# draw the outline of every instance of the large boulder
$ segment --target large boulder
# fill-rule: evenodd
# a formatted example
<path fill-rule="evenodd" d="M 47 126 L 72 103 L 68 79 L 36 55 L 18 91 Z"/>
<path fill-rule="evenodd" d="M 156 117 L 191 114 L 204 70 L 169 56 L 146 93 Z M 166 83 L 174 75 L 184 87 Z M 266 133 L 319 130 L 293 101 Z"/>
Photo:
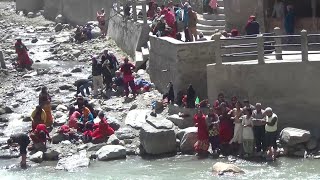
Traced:
<path fill-rule="evenodd" d="M 106 143 L 101 143 L 99 144 L 94 144 L 90 145 L 88 149 L 86 150 L 91 151 L 97 151 L 103 147 L 104 146 L 108 144 Z"/>
<path fill-rule="evenodd" d="M 213 165 L 212 170 L 214 172 L 218 172 L 216 173 L 222 174 L 226 172 L 240 173 L 244 173 L 244 171 L 240 168 L 233 164 L 229 164 L 220 162 L 218 162 Z"/>
<path fill-rule="evenodd" d="M 98 157 L 98 160 L 103 161 L 111 160 L 116 159 L 125 159 L 126 157 L 126 151 L 125 147 L 124 147 L 120 145 L 107 145 L 105 146 L 104 146 L 96 152 L 96 156 Z"/>
<path fill-rule="evenodd" d="M 140 131 L 140 141 L 142 146 L 147 154 L 157 155 L 159 154 L 172 153 L 176 152 L 176 137 L 175 133 L 173 129 L 157 129 L 149 124 L 145 123 Z"/>
<path fill-rule="evenodd" d="M 300 143 L 304 143 L 309 141 L 311 137 L 311 133 L 308 131 L 300 129 L 288 127 L 283 129 L 280 134 L 280 138 L 281 142 L 282 142 L 289 146 L 292 146 Z"/>
<path fill-rule="evenodd" d="M 74 169 L 82 167 L 88 167 L 90 163 L 90 159 L 86 157 L 86 152 L 87 151 L 83 150 L 78 153 L 80 154 L 76 154 L 65 158 L 60 159 L 57 164 L 56 169 L 61 170 L 73 171 Z"/>
<path fill-rule="evenodd" d="M 52 142 L 53 144 L 57 144 L 67 139 L 65 137 L 64 135 L 59 133 L 55 133 L 52 137 Z"/>
<path fill-rule="evenodd" d="M 52 150 L 51 149 L 47 150 L 45 153 L 44 151 L 43 158 L 43 159 L 49 161 L 53 161 L 58 160 L 60 153 L 60 152 L 56 150 Z"/>
<path fill-rule="evenodd" d="M 62 24 L 65 23 L 65 18 L 60 14 L 56 16 L 55 21 L 57 24 L 60 23 Z"/>
<path fill-rule="evenodd" d="M 100 35 L 101 37 L 101 31 L 98 27 L 94 27 L 91 32 L 92 34 L 92 36 L 94 39 L 99 37 Z"/>
<path fill-rule="evenodd" d="M 190 127 L 192 128 L 187 128 L 187 129 L 184 134 L 180 142 L 180 149 L 182 153 L 190 153 L 194 151 L 194 145 L 197 141 L 197 128 L 194 128 Z"/>
<path fill-rule="evenodd" d="M 59 23 L 55 26 L 54 30 L 55 28 L 55 32 L 58 32 L 63 30 L 63 27 L 61 23 Z"/>
<path fill-rule="evenodd" d="M 157 129 L 172 129 L 174 125 L 172 122 L 159 115 L 160 116 L 155 117 L 148 115 L 146 121 L 148 123 L 152 126 Z"/>
<path fill-rule="evenodd" d="M 197 127 L 187 127 L 189 128 L 181 129 L 179 130 L 177 134 L 177 138 L 180 140 L 182 140 L 182 139 L 184 135 L 185 134 L 189 132 L 197 132 Z"/>
<path fill-rule="evenodd" d="M 306 143 L 306 147 L 308 150 L 312 150 L 317 148 L 318 147 L 318 143 L 317 139 L 312 137 L 313 138 L 309 138 L 311 139 Z"/>
<path fill-rule="evenodd" d="M 107 143 L 109 145 L 117 145 L 121 142 L 120 141 L 115 134 L 113 134 L 108 138 Z"/>
<path fill-rule="evenodd" d="M 125 124 L 130 126 L 136 129 L 141 129 L 142 125 L 146 122 L 147 115 L 149 115 L 151 111 L 149 110 L 131 110 L 127 115 L 125 120 Z"/>
<path fill-rule="evenodd" d="M 109 126 L 110 124 L 110 128 L 111 127 L 116 131 L 120 128 L 120 124 L 119 120 L 113 117 L 109 116 L 108 117 L 107 119 Z"/>
<path fill-rule="evenodd" d="M 184 117 L 182 117 L 177 114 L 175 114 L 168 116 L 167 119 L 174 123 L 177 126 L 181 129 L 189 127 L 194 126 L 193 117 L 190 115 L 184 115 Z"/>
<path fill-rule="evenodd" d="M 125 128 L 121 128 L 115 132 L 115 134 L 118 138 L 118 139 L 122 140 L 127 139 L 132 139 L 136 137 L 136 135 L 133 130 L 134 129 L 127 127 L 123 127 Z"/>
<path fill-rule="evenodd" d="M 43 152 L 41 151 L 36 152 L 35 154 L 31 155 L 29 159 L 31 159 L 29 160 L 37 163 L 41 163 L 43 160 Z"/>

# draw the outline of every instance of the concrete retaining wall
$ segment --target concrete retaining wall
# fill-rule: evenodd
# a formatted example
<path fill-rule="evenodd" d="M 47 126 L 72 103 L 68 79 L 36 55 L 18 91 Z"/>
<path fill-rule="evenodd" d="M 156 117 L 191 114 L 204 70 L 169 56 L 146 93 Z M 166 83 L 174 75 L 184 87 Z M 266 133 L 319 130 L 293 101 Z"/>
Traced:
<path fill-rule="evenodd" d="M 305 62 L 285 62 L 281 63 L 268 63 L 263 65 L 253 64 L 237 64 L 216 66 L 211 64 L 207 66 L 207 70 L 208 94 L 210 102 L 217 98 L 218 93 L 224 92 L 229 100 L 231 96 L 236 95 L 242 99 L 245 98 L 249 98 L 252 103 L 261 102 L 264 107 L 269 106 L 273 108 L 275 113 L 279 115 L 279 123 L 280 127 L 288 127 L 286 126 L 301 128 L 305 128 L 309 129 L 316 126 L 320 126 L 320 122 L 318 119 L 320 100 L 317 96 L 320 91 L 320 86 L 317 82 L 320 75 L 320 61 L 303 63 Z"/>
<path fill-rule="evenodd" d="M 188 85 L 191 83 L 196 91 L 198 96 L 203 99 L 207 97 L 206 72 L 206 65 L 215 62 L 215 55 L 213 50 L 214 46 L 214 41 L 200 42 L 185 43 L 168 37 L 164 37 L 158 38 L 154 36 L 150 36 L 150 42 L 151 46 L 149 63 L 150 77 L 155 84 L 157 88 L 161 92 L 166 92 L 167 88 L 166 87 L 169 81 L 173 81 L 175 93 L 178 93 L 178 91 L 187 89 Z"/>
<path fill-rule="evenodd" d="M 43 9 L 44 1 L 45 0 L 16 0 L 16 10 L 19 11 L 32 12 L 36 12 Z"/>
<path fill-rule="evenodd" d="M 137 50 L 141 50 L 141 47 L 147 45 L 148 39 L 149 41 L 149 36 L 150 28 L 148 24 L 143 24 L 142 21 L 136 22 L 129 20 L 124 21 L 122 16 L 118 15 L 114 16 L 114 12 L 111 12 L 111 17 L 113 17 L 109 20 L 108 31 L 108 36 L 109 36 L 116 42 L 119 47 L 132 57 L 134 57 L 136 49 Z"/>
<path fill-rule="evenodd" d="M 62 14 L 66 19 L 68 23 L 82 25 L 89 21 L 96 20 L 96 12 L 102 8 L 104 8 L 106 12 L 106 19 L 108 20 L 110 16 L 110 13 L 113 2 L 113 0 L 44 0 L 44 17 L 53 21 L 58 14 Z"/>

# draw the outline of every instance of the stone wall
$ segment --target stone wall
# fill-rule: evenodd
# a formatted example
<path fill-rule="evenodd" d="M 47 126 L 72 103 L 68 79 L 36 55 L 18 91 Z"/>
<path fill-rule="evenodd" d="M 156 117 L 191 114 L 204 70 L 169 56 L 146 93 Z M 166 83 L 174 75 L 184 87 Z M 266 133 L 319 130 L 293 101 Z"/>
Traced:
<path fill-rule="evenodd" d="M 175 93 L 181 90 L 185 90 L 191 82 L 198 95 L 202 99 L 207 97 L 206 72 L 206 65 L 215 62 L 214 45 L 214 41 L 199 42 L 185 43 L 168 37 L 164 37 L 158 38 L 151 35 L 150 38 L 150 43 L 151 45 L 149 65 L 150 75 L 152 82 L 154 82 L 157 88 L 161 92 L 166 92 L 167 88 L 166 87 L 169 81 L 173 81 Z"/>
<path fill-rule="evenodd" d="M 132 57 L 134 57 L 136 49 L 137 50 L 141 50 L 140 48 L 143 46 L 147 45 L 148 39 L 149 41 L 149 36 L 150 28 L 148 24 L 143 24 L 142 21 L 135 22 L 131 20 L 128 20 L 124 21 L 122 16 L 118 15 L 114 15 L 114 14 L 113 10 L 111 13 L 111 17 L 113 17 L 109 20 L 108 31 L 108 36 L 109 36 L 116 42 L 119 47 Z"/>
<path fill-rule="evenodd" d="M 25 11 L 26 13 L 29 12 L 36 12 L 43 9 L 44 1 L 45 0 L 16 0 L 16 10 L 19 11 Z"/>
<path fill-rule="evenodd" d="M 245 33 L 244 29 L 250 15 L 255 15 L 260 25 L 260 32 L 265 32 L 264 23 L 265 25 L 264 19 L 263 0 L 224 0 L 224 4 L 226 19 L 226 26 L 229 31 L 234 28 L 238 29 L 243 35 Z"/>
<path fill-rule="evenodd" d="M 59 14 L 62 14 L 66 19 L 68 23 L 82 25 L 89 21 L 96 20 L 96 12 L 102 8 L 104 8 L 106 12 L 106 20 L 108 20 L 110 16 L 110 14 L 111 8 L 113 4 L 113 0 L 44 0 L 44 14 L 45 18 L 52 20 Z"/>
<path fill-rule="evenodd" d="M 317 82 L 320 75 L 320 61 L 308 62 L 294 62 L 272 61 L 274 62 L 261 65 L 249 63 L 245 64 L 236 63 L 230 64 L 225 64 L 218 66 L 211 64 L 207 66 L 207 70 L 208 94 L 210 102 L 217 98 L 218 93 L 223 92 L 229 100 L 231 96 L 235 95 L 241 98 L 248 98 L 252 103 L 261 102 L 264 107 L 271 106 L 279 117 L 279 123 L 280 127 L 291 127 L 304 128 L 308 129 L 316 126 L 320 126 L 320 122 L 318 119 L 318 108 L 320 104 L 320 99 L 316 97 L 320 91 L 320 86 Z"/>

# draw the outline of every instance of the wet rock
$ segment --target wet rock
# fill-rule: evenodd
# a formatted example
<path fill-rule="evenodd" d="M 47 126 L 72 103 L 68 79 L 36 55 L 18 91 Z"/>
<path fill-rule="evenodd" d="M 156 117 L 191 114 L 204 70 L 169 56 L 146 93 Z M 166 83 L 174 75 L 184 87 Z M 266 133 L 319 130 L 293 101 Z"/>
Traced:
<path fill-rule="evenodd" d="M 23 119 L 22 118 L 23 122 L 28 122 L 32 121 L 31 117 L 27 115 L 25 115 L 22 117 Z"/>
<path fill-rule="evenodd" d="M 65 18 L 60 14 L 56 16 L 55 21 L 57 23 L 61 23 L 61 24 L 65 23 Z"/>
<path fill-rule="evenodd" d="M 55 26 L 54 30 L 55 28 L 55 32 L 59 32 L 63 30 L 63 27 L 61 23 L 59 23 Z"/>
<path fill-rule="evenodd" d="M 148 155 L 149 154 L 156 155 L 160 154 L 171 153 L 176 152 L 176 137 L 175 133 L 173 129 L 157 129 L 147 123 L 144 123 L 140 131 L 140 141 L 142 146 Z"/>
<path fill-rule="evenodd" d="M 82 69 L 79 67 L 75 68 L 70 72 L 73 73 L 82 72 Z"/>
<path fill-rule="evenodd" d="M 0 159 L 5 159 L 18 158 L 20 155 L 19 151 L 20 150 L 16 149 L 13 151 L 9 149 L 1 149 L 0 152 Z"/>
<path fill-rule="evenodd" d="M 197 129 L 193 128 L 189 128 L 188 130 L 188 127 L 184 134 L 181 140 L 180 145 L 180 149 L 182 153 L 192 153 L 194 150 L 194 144 L 196 143 L 197 139 Z"/>
<path fill-rule="evenodd" d="M 43 158 L 43 159 L 49 161 L 53 161 L 58 160 L 60 153 L 60 152 L 56 150 L 52 150 L 51 149 L 47 150 L 45 153 L 44 151 Z"/>
<path fill-rule="evenodd" d="M 92 36 L 94 39 L 100 37 L 101 35 L 101 31 L 98 27 L 94 27 L 91 32 L 92 34 Z"/>
<path fill-rule="evenodd" d="M 129 110 L 131 111 L 132 110 L 136 109 L 138 106 L 135 104 L 133 104 L 130 108 Z"/>
<path fill-rule="evenodd" d="M 83 167 L 88 167 L 90 163 L 90 159 L 88 157 L 87 159 L 87 154 L 85 150 L 83 150 L 79 152 L 79 154 L 72 155 L 72 156 L 60 159 L 57 164 L 56 169 L 60 170 L 73 171 L 78 168 Z"/>
<path fill-rule="evenodd" d="M 0 108 L 0 115 L 7 113 L 6 112 L 4 108 Z"/>
<path fill-rule="evenodd" d="M 62 74 L 63 77 L 69 77 L 73 75 L 69 73 L 68 73 Z"/>
<path fill-rule="evenodd" d="M 14 111 L 13 112 L 12 107 L 7 106 L 4 108 L 6 114 L 7 113 L 13 113 Z"/>
<path fill-rule="evenodd" d="M 43 160 L 43 154 L 45 154 L 41 151 L 39 151 L 29 157 L 30 161 L 32 161 L 36 163 L 41 163 Z"/>
<path fill-rule="evenodd" d="M 42 26 L 38 26 L 34 28 L 37 30 L 35 31 L 44 31 L 48 30 L 48 27 Z"/>
<path fill-rule="evenodd" d="M 56 118 L 60 118 L 64 116 L 66 114 L 60 111 L 58 111 L 55 113 L 54 117 Z M 57 110 L 57 108 L 55 109 Z M 58 106 L 57 105 L 57 107 L 58 107 Z"/>
<path fill-rule="evenodd" d="M 193 124 L 193 120 L 191 116 L 189 117 L 181 117 L 177 114 L 174 114 L 169 116 L 168 115 L 167 119 L 174 123 L 177 126 L 181 129 L 189 127 L 191 127 L 195 124 Z"/>
<path fill-rule="evenodd" d="M 86 150 L 91 151 L 97 151 L 103 147 L 104 146 L 108 144 L 106 143 L 102 143 L 98 144 L 91 144 L 89 148 Z"/>
<path fill-rule="evenodd" d="M 14 94 L 14 92 L 10 92 L 5 95 L 9 96 L 13 96 Z"/>
<path fill-rule="evenodd" d="M 181 129 L 178 131 L 177 136 L 178 139 L 182 140 L 182 139 L 184 135 L 185 134 L 191 132 L 197 132 L 197 127 L 188 127 L 190 128 Z"/>
<path fill-rule="evenodd" d="M 31 41 L 31 43 L 35 43 L 39 41 L 38 40 L 37 38 L 33 38 Z"/>
<path fill-rule="evenodd" d="M 126 150 L 123 146 L 119 145 L 108 145 L 104 146 L 96 152 L 96 154 L 98 158 L 98 160 L 103 161 L 111 160 L 116 159 L 125 159 L 126 157 Z"/>
<path fill-rule="evenodd" d="M 73 86 L 69 85 L 62 85 L 58 88 L 61 90 L 68 90 L 73 88 Z"/>
<path fill-rule="evenodd" d="M 56 108 L 57 111 L 65 111 L 63 112 L 68 111 L 68 109 L 65 105 L 59 104 Z"/>
<path fill-rule="evenodd" d="M 311 137 L 311 135 L 309 131 L 304 130 L 295 128 L 287 127 L 282 130 L 280 134 L 280 138 L 281 142 L 285 143 L 287 145 L 292 146 L 301 143 L 308 142 Z"/>
<path fill-rule="evenodd" d="M 7 123 L 5 122 L 9 122 L 9 119 L 6 117 L 0 117 L 0 122 Z"/>
<path fill-rule="evenodd" d="M 108 139 L 107 144 L 110 145 L 119 145 L 119 141 L 120 142 L 116 135 L 115 134 L 111 135 Z"/>
<path fill-rule="evenodd" d="M 222 174 L 226 172 L 239 173 L 244 173 L 244 171 L 240 168 L 233 164 L 229 164 L 220 162 L 218 162 L 214 164 L 212 168 L 212 171 L 217 173 Z"/>
<path fill-rule="evenodd" d="M 54 126 L 61 126 L 67 123 L 68 118 L 67 115 L 63 115 L 62 117 L 55 119 L 54 124 Z"/>
<path fill-rule="evenodd" d="M 150 114 L 151 111 L 149 110 L 131 110 L 127 115 L 125 120 L 125 124 L 130 126 L 136 129 L 140 129 L 142 126 L 146 121 L 147 115 Z"/>
<path fill-rule="evenodd" d="M 313 150 L 317 148 L 318 144 L 318 143 L 317 139 L 312 137 L 313 138 L 309 138 L 311 139 L 307 142 L 306 147 L 308 150 Z"/>
<path fill-rule="evenodd" d="M 150 124 L 152 126 L 157 129 L 172 129 L 173 127 L 173 123 L 170 121 L 166 119 L 162 116 L 158 115 L 157 117 L 149 116 L 147 116 L 147 118 L 146 122 Z"/>
<path fill-rule="evenodd" d="M 87 144 L 83 144 L 77 147 L 78 152 L 79 151 L 83 150 L 89 147 L 88 146 Z"/>
<path fill-rule="evenodd" d="M 81 55 L 81 51 L 79 50 L 72 50 L 72 52 L 71 52 L 73 56 L 77 58 Z"/>
<path fill-rule="evenodd" d="M 299 151 L 295 151 L 293 154 L 294 156 L 301 157 L 305 157 L 307 155 L 307 151 L 305 150 L 297 150 Z"/>
<path fill-rule="evenodd" d="M 34 18 L 35 16 L 36 15 L 32 12 L 28 12 L 27 17 L 30 18 Z"/>
<path fill-rule="evenodd" d="M 110 126 L 110 127 L 114 128 L 112 129 L 116 131 L 120 128 L 120 124 L 119 120 L 118 120 L 115 118 L 110 116 L 107 118 L 108 123 Z"/>
<path fill-rule="evenodd" d="M 135 133 L 132 131 L 134 130 L 128 127 L 124 127 L 126 128 L 121 128 L 116 131 L 115 134 L 120 140 L 128 139 L 132 139 L 136 137 Z"/>
<path fill-rule="evenodd" d="M 53 144 L 57 144 L 65 140 L 65 136 L 64 135 L 59 133 L 55 133 L 52 137 L 52 142 Z"/>

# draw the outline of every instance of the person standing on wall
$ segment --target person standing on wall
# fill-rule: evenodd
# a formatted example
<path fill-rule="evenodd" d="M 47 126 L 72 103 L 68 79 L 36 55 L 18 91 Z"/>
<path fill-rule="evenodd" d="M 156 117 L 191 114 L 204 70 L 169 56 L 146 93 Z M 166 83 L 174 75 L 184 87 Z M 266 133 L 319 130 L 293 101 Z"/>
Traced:
<path fill-rule="evenodd" d="M 103 8 L 102 7 L 101 11 L 98 11 L 97 14 L 97 19 L 99 27 L 101 31 L 101 36 L 104 36 L 102 37 L 106 36 L 107 32 L 106 31 L 106 27 L 105 12 Z"/>
<path fill-rule="evenodd" d="M 286 13 L 284 24 L 286 33 L 288 34 L 286 35 L 292 35 L 294 34 L 295 20 L 295 15 L 293 10 L 293 6 L 292 5 L 288 5 L 287 8 L 287 15 Z M 292 39 L 292 37 L 288 37 L 288 43 L 291 43 Z"/>
<path fill-rule="evenodd" d="M 197 13 L 194 11 L 193 11 L 191 6 L 189 6 L 188 9 L 188 13 L 189 17 L 188 28 L 190 39 L 191 42 L 195 40 L 196 42 L 197 40 L 197 27 L 196 27 L 198 19 L 197 18 Z"/>
<path fill-rule="evenodd" d="M 98 61 L 96 56 L 93 56 L 92 59 L 92 68 L 93 84 L 93 95 L 95 98 L 98 94 L 98 90 L 101 89 L 102 91 L 103 86 L 102 69 L 102 64 L 99 62 Z"/>
<path fill-rule="evenodd" d="M 189 42 L 191 41 L 190 38 L 188 27 L 189 22 L 189 18 L 188 7 L 190 6 L 188 2 L 186 2 L 183 6 L 183 18 L 184 28 L 185 38 L 185 42 Z"/>

